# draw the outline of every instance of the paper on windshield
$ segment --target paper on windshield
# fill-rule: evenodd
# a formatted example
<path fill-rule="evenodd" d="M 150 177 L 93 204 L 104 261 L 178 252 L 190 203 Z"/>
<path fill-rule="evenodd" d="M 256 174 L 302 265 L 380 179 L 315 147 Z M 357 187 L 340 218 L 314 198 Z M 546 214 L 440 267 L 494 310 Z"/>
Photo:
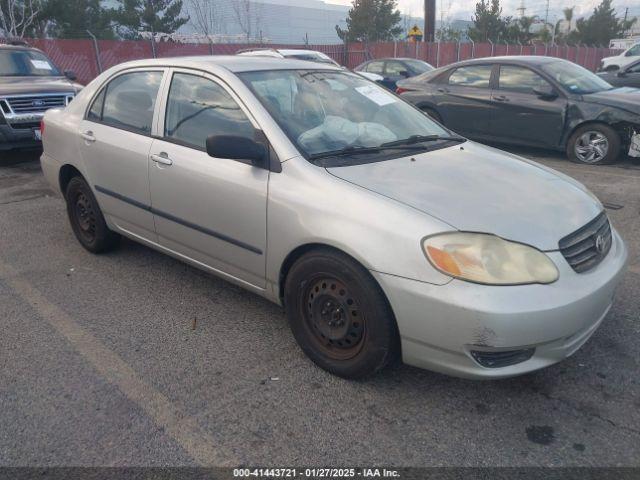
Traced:
<path fill-rule="evenodd" d="M 380 106 L 384 106 L 390 104 L 395 103 L 396 99 L 391 95 L 386 92 L 380 88 L 373 85 L 366 85 L 368 86 L 358 87 L 355 90 L 359 93 L 375 103 Z"/>
<path fill-rule="evenodd" d="M 51 66 L 47 61 L 30 59 L 30 61 L 32 64 L 34 68 L 42 70 L 52 70 Z"/>

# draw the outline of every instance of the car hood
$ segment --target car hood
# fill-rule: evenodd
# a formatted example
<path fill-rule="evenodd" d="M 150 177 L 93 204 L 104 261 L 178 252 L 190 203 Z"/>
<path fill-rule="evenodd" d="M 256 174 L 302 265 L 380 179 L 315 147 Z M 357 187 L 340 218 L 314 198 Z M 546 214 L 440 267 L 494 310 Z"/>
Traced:
<path fill-rule="evenodd" d="M 583 101 L 590 103 L 594 103 L 606 106 L 620 108 L 640 115 L 640 89 L 628 87 L 621 87 L 601 92 L 588 94 L 583 95 Z"/>
<path fill-rule="evenodd" d="M 69 80 L 65 77 L 0 77 L 0 95 L 11 95 L 39 93 L 50 93 L 78 91 L 82 88 L 82 86 Z"/>
<path fill-rule="evenodd" d="M 458 230 L 491 233 L 507 239 L 531 245 L 543 250 L 557 250 L 560 239 L 588 223 L 602 211 L 602 205 L 579 182 L 543 166 L 495 149 L 470 142 L 461 145 L 388 161 L 343 167 L 327 168 L 330 173 L 344 180 L 398 201 L 445 222 Z"/>

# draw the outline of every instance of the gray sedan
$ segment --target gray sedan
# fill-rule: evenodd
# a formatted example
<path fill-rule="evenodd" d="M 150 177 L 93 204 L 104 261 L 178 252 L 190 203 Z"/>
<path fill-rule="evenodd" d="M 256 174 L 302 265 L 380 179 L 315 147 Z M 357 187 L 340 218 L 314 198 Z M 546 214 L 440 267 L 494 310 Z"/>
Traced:
<path fill-rule="evenodd" d="M 88 85 L 66 109 L 48 111 L 43 122 L 44 151 L 41 160 L 45 177 L 65 198 L 71 227 L 81 245 L 95 254 L 114 249 L 122 235 L 215 274 L 285 307 L 294 336 L 306 354 L 321 367 L 342 377 L 357 378 L 373 373 L 400 356 L 408 364 L 469 378 L 500 378 L 526 373 L 560 361 L 581 347 L 605 319 L 627 259 L 627 250 L 599 201 L 578 182 L 539 165 L 460 138 L 378 85 L 339 68 L 294 60 L 235 56 L 149 60 L 127 63 L 109 69 Z"/>

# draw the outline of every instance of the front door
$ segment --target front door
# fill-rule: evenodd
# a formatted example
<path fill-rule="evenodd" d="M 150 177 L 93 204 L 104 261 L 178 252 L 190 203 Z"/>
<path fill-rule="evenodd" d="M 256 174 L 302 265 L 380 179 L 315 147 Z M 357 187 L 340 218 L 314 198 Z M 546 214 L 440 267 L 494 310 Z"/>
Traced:
<path fill-rule="evenodd" d="M 543 98 L 534 93 L 534 88 L 547 89 L 552 89 L 551 84 L 535 72 L 525 67 L 509 65 L 501 65 L 500 70 L 498 84 L 492 95 L 493 105 L 497 112 L 494 118 L 492 128 L 497 139 L 511 142 L 515 141 L 538 146 L 557 147 L 560 143 L 564 130 L 565 114 L 567 102 L 563 97 Z"/>
<path fill-rule="evenodd" d="M 150 197 L 148 167 L 148 156 L 152 143 L 151 132 L 157 98 L 164 70 L 127 72 L 112 79 L 96 96 L 86 117 L 81 123 L 78 133 L 78 144 L 87 171 L 87 175 L 104 214 L 117 226 L 135 236 L 155 242 L 155 233 L 153 217 L 150 211 Z"/>
<path fill-rule="evenodd" d="M 233 160 L 210 157 L 205 150 L 206 138 L 210 135 L 233 135 L 254 138 L 256 126 L 240 106 L 238 100 L 228 88 L 212 78 L 197 72 L 173 70 L 171 76 L 165 108 L 159 127 L 163 133 L 152 144 L 149 161 L 151 200 L 159 243 L 169 249 L 221 272 L 260 288 L 265 286 L 266 224 L 269 171 Z"/>

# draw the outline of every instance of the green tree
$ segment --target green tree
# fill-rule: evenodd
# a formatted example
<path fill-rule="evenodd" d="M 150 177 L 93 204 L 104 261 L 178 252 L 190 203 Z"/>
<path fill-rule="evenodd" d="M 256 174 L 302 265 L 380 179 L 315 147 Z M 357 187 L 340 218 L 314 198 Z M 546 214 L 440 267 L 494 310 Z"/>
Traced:
<path fill-rule="evenodd" d="M 70 38 L 87 37 L 87 29 L 98 38 L 107 39 L 115 38 L 112 27 L 112 11 L 101 6 L 100 0 L 47 0 L 39 14 L 36 28 L 40 36 L 52 36 L 58 38 Z"/>
<path fill-rule="evenodd" d="M 403 30 L 400 25 L 401 19 L 401 15 L 398 9 L 396 0 L 353 0 L 353 5 L 349 12 L 347 20 L 347 28 L 344 30 L 336 25 L 336 30 L 339 37 L 346 42 L 362 41 L 364 42 L 389 41 L 401 34 Z"/>
<path fill-rule="evenodd" d="M 116 23 L 118 34 L 124 38 L 136 38 L 140 32 L 163 33 L 173 33 L 189 21 L 189 16 L 181 16 L 183 5 L 182 0 L 117 0 L 119 6 L 113 12 L 113 17 Z"/>
<path fill-rule="evenodd" d="M 612 6 L 612 0 L 603 0 L 594 10 L 593 14 L 588 18 L 582 18 L 577 20 L 576 24 L 577 40 L 588 45 L 608 45 L 610 40 L 622 36 L 627 26 L 624 21 L 617 18 L 615 10 Z"/>
<path fill-rule="evenodd" d="M 486 42 L 488 41 L 497 42 L 504 39 L 506 31 L 508 27 L 507 22 L 501 17 L 502 13 L 502 9 L 498 0 L 480 0 L 480 2 L 476 3 L 475 12 L 473 19 L 474 24 L 469 30 L 469 37 L 476 42 Z"/>

